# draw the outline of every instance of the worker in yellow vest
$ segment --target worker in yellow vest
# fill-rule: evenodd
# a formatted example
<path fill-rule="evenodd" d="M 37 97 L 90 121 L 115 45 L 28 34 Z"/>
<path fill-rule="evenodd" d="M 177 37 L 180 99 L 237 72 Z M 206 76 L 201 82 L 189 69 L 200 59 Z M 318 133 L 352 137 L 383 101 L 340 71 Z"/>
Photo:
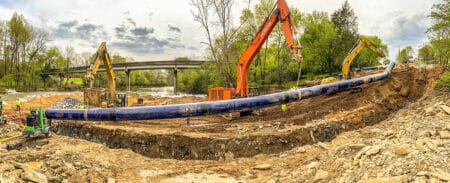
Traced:
<path fill-rule="evenodd" d="M 79 109 L 85 109 L 85 108 L 84 104 L 80 104 L 79 107 Z"/>
<path fill-rule="evenodd" d="M 17 98 L 16 101 L 16 111 L 20 113 L 20 108 L 21 102 L 19 98 Z"/>
<path fill-rule="evenodd" d="M 284 113 L 287 109 L 287 105 L 286 104 L 283 104 L 282 103 L 281 108 Z"/>

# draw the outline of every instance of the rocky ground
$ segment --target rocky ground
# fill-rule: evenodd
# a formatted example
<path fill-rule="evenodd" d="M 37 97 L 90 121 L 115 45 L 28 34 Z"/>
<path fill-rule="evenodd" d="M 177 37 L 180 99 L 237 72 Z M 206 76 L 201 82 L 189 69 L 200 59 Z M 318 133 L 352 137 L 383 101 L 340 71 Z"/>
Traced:
<path fill-rule="evenodd" d="M 237 158 L 218 161 L 206 160 L 188 160 L 182 161 L 170 159 L 154 159 L 143 156 L 126 149 L 110 149 L 104 145 L 63 136 L 55 136 L 49 139 L 40 139 L 50 141 L 49 145 L 39 146 L 33 146 L 27 147 L 20 151 L 14 150 L 8 152 L 2 148 L 0 152 L 0 182 L 23 182 L 27 180 L 38 182 L 113 182 L 184 182 L 188 181 L 199 182 L 445 182 L 450 181 L 450 133 L 450 112 L 446 106 L 450 106 L 450 93 L 432 92 L 415 103 L 393 114 L 386 120 L 372 126 L 357 130 L 343 133 L 330 142 L 320 142 L 316 144 L 297 147 L 291 150 L 276 154 L 262 154 L 249 158 Z M 12 123 L 8 127 L 16 128 Z"/>
<path fill-rule="evenodd" d="M 0 144 L 0 182 L 127 182 L 316 182 L 450 182 L 450 92 L 435 91 L 428 86 L 416 100 L 406 102 L 400 110 L 394 110 L 382 121 L 352 131 L 342 132 L 329 141 L 316 140 L 308 145 L 301 145 L 274 153 L 263 153 L 249 157 L 239 157 L 227 156 L 218 160 L 183 160 L 152 158 L 136 153 L 129 149 L 114 149 L 105 144 L 65 136 L 55 135 L 51 138 L 46 138 L 29 141 L 22 150 L 7 151 L 4 144 Z M 13 122 L 0 127 L 0 137 L 15 135 L 21 129 Z M 261 129 L 274 128 L 272 123 L 267 127 L 263 125 Z M 144 124 L 139 124 L 134 128 L 138 128 Z M 46 140 L 50 143 L 42 145 Z M 244 145 L 240 148 L 249 148 Z M 269 119 L 274 116 L 264 117 Z"/>

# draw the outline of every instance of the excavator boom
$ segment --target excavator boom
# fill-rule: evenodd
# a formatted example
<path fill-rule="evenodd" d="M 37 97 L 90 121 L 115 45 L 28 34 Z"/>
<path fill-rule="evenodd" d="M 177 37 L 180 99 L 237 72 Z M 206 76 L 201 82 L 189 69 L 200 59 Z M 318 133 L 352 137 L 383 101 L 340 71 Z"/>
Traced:
<path fill-rule="evenodd" d="M 295 45 L 293 35 L 297 33 L 293 19 L 290 13 L 289 9 L 285 0 L 277 0 L 277 7 L 270 16 L 266 18 L 259 30 L 253 38 L 251 42 L 241 56 L 238 63 L 237 70 L 237 87 L 235 92 L 241 96 L 244 97 L 249 95 L 249 89 L 247 77 L 248 71 L 252 60 L 256 55 L 278 22 L 280 22 L 287 43 L 295 59 L 300 60 L 302 59 L 301 54 L 301 46 Z"/>
<path fill-rule="evenodd" d="M 106 42 L 102 42 L 97 50 L 97 51 L 95 55 L 94 61 L 87 70 L 85 77 L 86 80 L 89 84 L 91 89 L 93 86 L 93 81 L 101 63 L 102 62 L 103 62 L 108 78 L 108 99 L 110 103 L 115 101 L 115 84 L 116 80 L 114 71 L 111 64 L 111 60 L 106 47 Z"/>
<path fill-rule="evenodd" d="M 236 89 L 232 88 L 217 87 L 208 89 L 208 100 L 212 101 L 215 100 L 231 99 L 235 96 L 245 97 L 249 96 L 249 89 L 247 77 L 249 68 L 253 58 L 254 58 L 278 22 L 280 22 L 287 44 L 292 53 L 294 58 L 300 62 L 302 61 L 301 51 L 302 49 L 301 45 L 296 45 L 294 41 L 294 36 L 297 32 L 294 22 L 286 2 L 285 0 L 277 0 L 276 7 L 272 13 L 266 18 L 262 25 L 259 29 L 246 49 L 242 54 L 239 59 L 237 67 L 237 85 Z"/>
<path fill-rule="evenodd" d="M 350 65 L 357 55 L 361 52 L 364 47 L 366 47 L 368 48 L 379 56 L 381 57 L 385 57 L 385 55 L 383 51 L 375 46 L 368 38 L 361 36 L 360 36 L 358 45 L 351 50 L 351 51 L 344 60 L 343 62 L 342 71 L 342 78 L 345 79 L 350 79 L 349 76 Z"/>

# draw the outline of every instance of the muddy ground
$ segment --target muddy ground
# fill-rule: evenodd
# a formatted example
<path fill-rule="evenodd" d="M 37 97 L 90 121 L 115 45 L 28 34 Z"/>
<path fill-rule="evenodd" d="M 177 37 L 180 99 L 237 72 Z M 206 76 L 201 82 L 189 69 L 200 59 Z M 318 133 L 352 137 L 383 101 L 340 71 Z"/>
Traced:
<path fill-rule="evenodd" d="M 401 65 L 396 68 L 389 80 L 362 86 L 362 92 L 354 93 L 350 91 L 318 97 L 288 104 L 288 110 L 284 112 L 277 106 L 256 111 L 260 115 L 252 115 L 229 121 L 218 115 L 191 118 L 189 125 L 182 119 L 116 122 L 57 121 L 54 131 L 60 134 L 48 139 L 38 139 L 37 142 L 49 141 L 48 145 L 35 145 L 34 141 L 29 141 L 29 146 L 21 150 L 6 151 L 0 144 L 0 182 L 22 182 L 26 180 L 57 182 L 234 182 L 379 182 L 387 181 L 398 182 L 441 182 L 450 181 L 449 169 L 450 137 L 450 116 L 445 111 L 445 106 L 450 106 L 450 93 L 433 91 L 433 82 L 444 69 L 438 68 L 426 70 Z M 4 137 L 16 133 L 21 129 L 12 122 L 0 128 Z M 164 104 L 169 102 L 156 101 L 152 104 Z"/>

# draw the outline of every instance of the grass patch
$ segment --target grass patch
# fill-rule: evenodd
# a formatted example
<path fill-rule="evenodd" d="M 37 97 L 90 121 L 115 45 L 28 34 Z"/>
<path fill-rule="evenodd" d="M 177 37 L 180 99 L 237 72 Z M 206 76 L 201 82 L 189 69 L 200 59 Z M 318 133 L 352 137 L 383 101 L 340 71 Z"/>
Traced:
<path fill-rule="evenodd" d="M 72 82 L 77 85 L 83 85 L 83 79 L 81 78 L 69 78 L 68 83 L 72 83 Z M 66 79 L 64 79 L 64 82 L 66 82 Z"/>
<path fill-rule="evenodd" d="M 442 74 L 440 78 L 436 81 L 436 85 L 435 86 L 436 88 L 445 89 L 450 89 L 450 71 L 447 71 L 443 74 Z"/>

